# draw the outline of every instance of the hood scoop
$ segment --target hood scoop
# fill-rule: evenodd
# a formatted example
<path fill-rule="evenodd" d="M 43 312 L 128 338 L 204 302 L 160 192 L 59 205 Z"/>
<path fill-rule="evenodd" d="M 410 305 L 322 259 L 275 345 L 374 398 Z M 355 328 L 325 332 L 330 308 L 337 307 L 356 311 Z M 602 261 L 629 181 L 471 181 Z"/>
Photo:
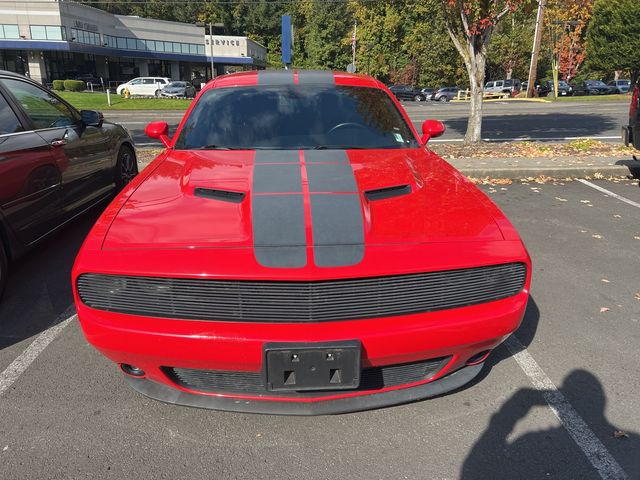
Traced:
<path fill-rule="evenodd" d="M 403 184 L 405 185 L 400 185 L 365 191 L 364 194 L 367 200 L 372 201 L 382 200 L 401 196 L 410 194 L 412 191 L 411 186 L 407 184 Z"/>
<path fill-rule="evenodd" d="M 226 190 L 198 187 L 194 189 L 194 196 L 199 197 L 210 199 L 223 201 L 236 204 L 241 203 L 247 195 L 243 192 L 232 191 Z"/>

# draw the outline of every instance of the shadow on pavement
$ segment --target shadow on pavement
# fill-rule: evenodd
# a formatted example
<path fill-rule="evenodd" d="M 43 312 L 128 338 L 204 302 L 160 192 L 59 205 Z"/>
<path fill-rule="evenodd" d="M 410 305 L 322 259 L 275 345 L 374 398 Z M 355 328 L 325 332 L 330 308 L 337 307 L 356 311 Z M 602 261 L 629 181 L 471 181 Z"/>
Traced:
<path fill-rule="evenodd" d="M 25 256 L 10 264 L 7 288 L 3 297 L 0 301 L 0 350 L 40 333 L 52 325 L 55 320 L 66 311 L 73 301 L 70 276 L 75 257 L 84 239 L 100 213 L 101 209 L 97 207 L 78 220 L 65 227 L 49 239 L 28 252 Z"/>
<path fill-rule="evenodd" d="M 483 138 L 488 137 L 495 141 L 502 139 L 506 140 L 516 137 L 529 137 L 534 140 L 538 138 L 547 138 L 593 136 L 602 134 L 620 126 L 611 117 L 594 114 L 579 114 L 549 113 L 547 114 L 521 114 L 498 116 L 494 115 L 486 116 L 483 122 L 482 134 Z M 467 116 L 443 121 L 447 128 L 453 130 L 462 135 L 466 133 L 468 120 Z"/>
<path fill-rule="evenodd" d="M 543 392 L 531 389 L 520 389 L 493 415 L 487 428 L 473 446 L 461 469 L 460 478 L 466 480 L 501 478 L 515 479 L 520 478 L 600 478 L 597 472 L 563 426 L 517 435 L 517 424 L 526 418 L 533 407 L 547 407 Z M 588 398 L 588 407 L 580 408 L 573 404 L 580 415 L 616 460 L 626 471 L 628 478 L 640 478 L 640 464 L 637 460 L 637 454 L 640 450 L 640 435 L 627 431 L 615 437 L 614 433 L 623 430 L 610 424 L 605 417 L 606 397 L 601 383 L 593 374 L 584 370 L 574 370 L 565 379 L 559 390 L 572 404 L 574 398 Z M 622 478 L 605 474 L 602 478 Z"/>

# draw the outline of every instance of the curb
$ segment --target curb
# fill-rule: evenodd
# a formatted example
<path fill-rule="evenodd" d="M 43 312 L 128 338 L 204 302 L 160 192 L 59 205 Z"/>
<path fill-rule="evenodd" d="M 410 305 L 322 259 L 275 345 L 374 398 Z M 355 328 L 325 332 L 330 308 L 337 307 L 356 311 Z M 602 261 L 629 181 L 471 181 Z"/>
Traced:
<path fill-rule="evenodd" d="M 579 178 L 592 177 L 597 174 L 603 175 L 605 177 L 625 177 L 630 175 L 630 169 L 623 166 L 608 166 L 606 167 L 583 167 L 579 168 L 571 167 L 537 168 L 507 168 L 485 169 L 460 169 L 458 170 L 466 176 L 472 178 L 479 178 L 506 179 L 517 180 L 542 176 L 554 178 Z M 640 170 L 640 165 L 637 169 Z"/>

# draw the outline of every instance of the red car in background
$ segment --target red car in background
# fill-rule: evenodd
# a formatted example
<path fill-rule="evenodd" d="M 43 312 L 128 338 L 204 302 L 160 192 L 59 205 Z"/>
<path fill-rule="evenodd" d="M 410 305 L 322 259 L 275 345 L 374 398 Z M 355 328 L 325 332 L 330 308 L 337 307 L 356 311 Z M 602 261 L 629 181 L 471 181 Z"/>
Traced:
<path fill-rule="evenodd" d="M 632 92 L 632 97 L 629 110 L 629 124 L 622 127 L 622 139 L 625 146 L 632 146 L 640 151 L 640 81 L 637 81 Z"/>
<path fill-rule="evenodd" d="M 445 132 L 441 122 L 426 120 L 419 137 L 404 111 L 385 85 L 367 76 L 325 71 L 254 71 L 222 76 L 207 84 L 189 109 L 172 139 L 167 138 L 167 123 L 155 122 L 146 127 L 148 136 L 160 139 L 167 148 L 116 198 L 91 231 L 76 259 L 72 278 L 78 315 L 87 340 L 121 368 L 132 388 L 155 399 L 191 406 L 240 411 L 305 415 L 346 412 L 417 400 L 457 389 L 477 376 L 491 351 L 518 328 L 528 303 L 531 263 L 522 241 L 507 218 L 481 191 L 426 146 L 429 139 Z"/>

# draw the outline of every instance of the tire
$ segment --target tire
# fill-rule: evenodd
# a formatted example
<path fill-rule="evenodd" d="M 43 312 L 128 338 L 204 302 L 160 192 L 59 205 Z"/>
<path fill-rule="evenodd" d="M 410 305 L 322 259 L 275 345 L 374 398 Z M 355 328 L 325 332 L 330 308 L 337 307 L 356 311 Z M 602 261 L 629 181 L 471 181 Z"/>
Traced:
<path fill-rule="evenodd" d="M 138 168 L 136 156 L 132 148 L 124 144 L 119 150 L 114 173 L 116 187 L 118 192 L 122 190 L 138 173 Z"/>
<path fill-rule="evenodd" d="M 0 238 L 0 298 L 1 298 L 5 288 L 8 274 L 8 263 L 2 240 Z"/>
<path fill-rule="evenodd" d="M 423 96 L 421 95 L 415 95 L 413 98 L 413 99 L 415 102 L 419 102 L 423 101 Z"/>
<path fill-rule="evenodd" d="M 161 94 L 161 90 L 156 90 L 154 95 L 155 95 L 156 98 L 160 98 Z"/>
<path fill-rule="evenodd" d="M 131 96 L 130 93 L 127 88 L 124 88 L 121 92 L 121 96 L 126 96 L 128 92 L 129 96 Z"/>
<path fill-rule="evenodd" d="M 442 96 L 437 100 L 440 102 L 449 102 L 448 96 L 444 95 Z"/>

